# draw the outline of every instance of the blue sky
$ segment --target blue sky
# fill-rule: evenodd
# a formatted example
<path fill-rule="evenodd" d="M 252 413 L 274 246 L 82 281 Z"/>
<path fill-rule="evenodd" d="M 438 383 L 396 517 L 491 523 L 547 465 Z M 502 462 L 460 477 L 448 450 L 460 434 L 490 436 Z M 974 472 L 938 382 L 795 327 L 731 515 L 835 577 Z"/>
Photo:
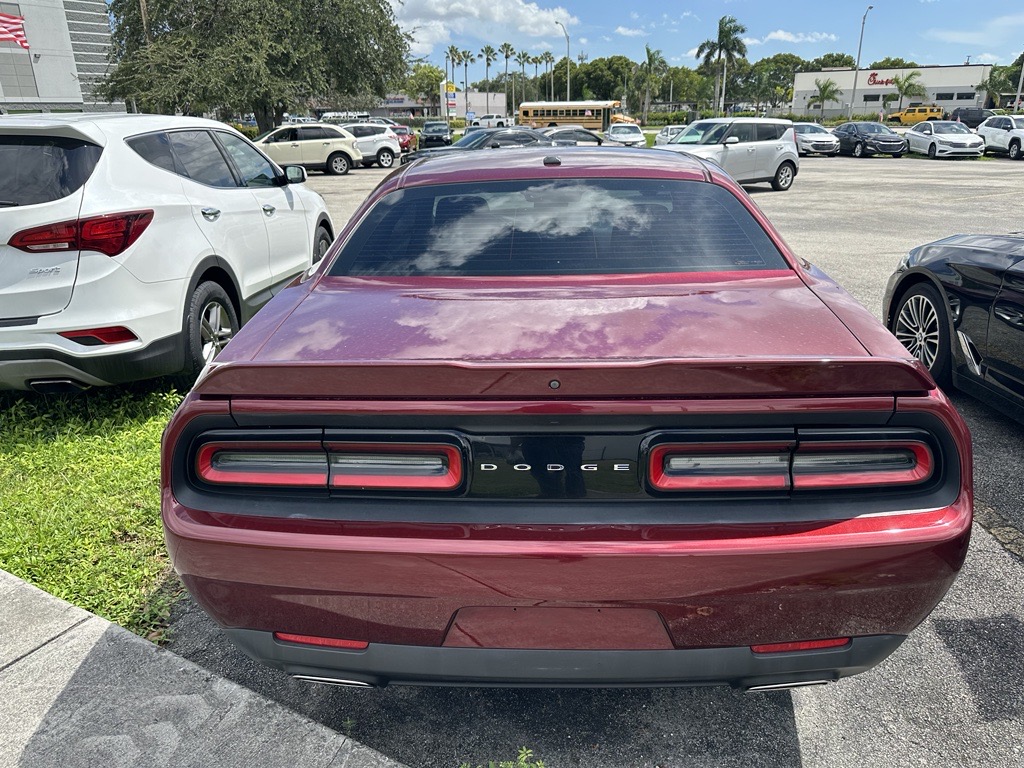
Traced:
<path fill-rule="evenodd" d="M 661 51 L 671 66 L 694 66 L 697 45 L 716 34 L 718 18 L 730 14 L 747 27 L 748 59 L 752 61 L 781 52 L 791 52 L 809 60 L 832 50 L 856 56 L 862 16 L 870 2 L 819 0 L 728 0 L 716 2 L 627 2 L 616 0 L 392 0 L 400 26 L 414 37 L 413 53 L 443 67 L 445 50 L 450 44 L 478 53 L 483 45 L 507 42 L 534 55 L 549 50 L 560 58 L 566 51 L 565 37 L 556 22 L 563 22 L 569 33 L 573 60 L 582 52 L 592 59 L 621 53 L 636 61 L 643 59 L 645 44 Z M 988 63 L 1009 64 L 1024 50 L 1024 2 L 963 2 L 959 0 L 875 0 L 866 20 L 861 65 L 888 56 L 897 56 L 923 64 Z M 470 66 L 470 80 L 484 78 L 482 62 Z"/>

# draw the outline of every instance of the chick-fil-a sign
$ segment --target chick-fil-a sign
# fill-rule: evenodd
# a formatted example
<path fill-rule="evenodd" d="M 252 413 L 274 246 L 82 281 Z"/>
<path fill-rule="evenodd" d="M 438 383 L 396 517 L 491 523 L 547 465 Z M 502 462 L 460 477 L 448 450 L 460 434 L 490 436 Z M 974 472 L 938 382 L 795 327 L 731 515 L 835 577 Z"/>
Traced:
<path fill-rule="evenodd" d="M 877 74 L 877 72 L 871 72 L 868 78 L 868 85 L 873 85 L 888 86 L 892 85 L 894 81 L 891 79 L 880 79 Z"/>

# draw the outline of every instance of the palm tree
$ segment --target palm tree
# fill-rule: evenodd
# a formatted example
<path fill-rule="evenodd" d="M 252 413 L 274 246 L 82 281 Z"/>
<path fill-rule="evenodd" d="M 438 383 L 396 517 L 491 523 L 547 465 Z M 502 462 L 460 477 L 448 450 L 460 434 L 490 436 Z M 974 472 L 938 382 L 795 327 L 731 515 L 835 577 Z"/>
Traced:
<path fill-rule="evenodd" d="M 446 57 L 450 60 L 452 65 L 450 82 L 455 82 L 455 69 L 461 57 L 461 53 L 457 46 L 453 44 L 448 47 L 446 51 Z M 446 78 L 447 80 L 448 74 L 446 70 Z"/>
<path fill-rule="evenodd" d="M 1001 94 L 1015 92 L 1016 86 L 1011 75 L 1013 66 L 993 66 L 988 77 L 976 86 L 976 91 L 986 93 L 986 104 L 991 103 L 993 107 L 1000 107 Z"/>
<path fill-rule="evenodd" d="M 476 59 L 472 51 L 467 50 L 460 51 L 461 57 L 461 62 L 464 67 L 464 79 L 463 83 L 464 89 L 465 112 L 468 116 L 468 95 L 469 91 L 468 72 L 468 64 L 475 63 Z"/>
<path fill-rule="evenodd" d="M 489 76 L 489 66 L 497 60 L 498 53 L 493 47 L 488 44 L 482 48 L 479 55 L 485 61 L 485 68 L 486 94 L 485 98 L 486 102 L 486 112 L 490 114 L 489 99 L 489 94 L 491 87 Z"/>
<path fill-rule="evenodd" d="M 741 37 L 748 29 L 731 16 L 725 16 L 719 19 L 717 38 L 704 41 L 697 49 L 697 57 L 704 59 L 704 64 L 710 66 L 714 61 L 715 69 L 715 109 L 724 113 L 725 97 L 725 77 L 727 64 L 747 55 L 747 48 Z"/>
<path fill-rule="evenodd" d="M 541 88 L 541 84 L 539 80 L 538 68 L 544 61 L 543 56 L 540 55 L 531 57 L 530 61 L 533 65 L 535 69 L 535 87 L 537 91 L 537 99 L 541 100 L 541 96 L 540 92 Z"/>
<path fill-rule="evenodd" d="M 553 65 L 556 60 L 551 51 L 545 51 L 542 55 L 550 80 L 550 100 L 554 101 L 554 95 L 553 76 L 554 72 Z"/>
<path fill-rule="evenodd" d="M 660 50 L 652 50 L 649 45 L 645 45 L 646 57 L 644 61 L 635 67 L 634 74 L 636 81 L 636 87 L 643 92 L 642 121 L 646 125 L 652 95 L 658 88 L 662 79 L 668 72 L 668 64 Z"/>
<path fill-rule="evenodd" d="M 899 98 L 898 110 L 902 110 L 902 103 L 904 98 L 912 98 L 916 97 L 923 98 L 927 97 L 927 92 L 923 85 L 917 81 L 921 76 L 921 71 L 915 70 L 904 76 L 894 75 L 892 79 L 894 87 Z"/>
<path fill-rule="evenodd" d="M 517 64 L 519 64 L 521 68 L 522 79 L 521 81 L 522 85 L 521 89 L 522 93 L 522 100 L 525 100 L 525 82 L 526 78 L 525 73 L 525 65 L 530 59 L 530 55 L 527 51 L 523 50 L 516 53 L 514 58 Z"/>
<path fill-rule="evenodd" d="M 515 50 L 511 43 L 506 42 L 500 45 L 498 51 L 504 58 L 505 62 L 505 105 L 504 114 L 510 114 L 508 99 L 508 63 L 510 58 L 514 56 Z M 513 105 L 514 103 L 514 91 L 513 93 Z"/>
<path fill-rule="evenodd" d="M 813 102 L 819 102 L 821 111 L 821 118 L 824 119 L 824 110 L 826 102 L 838 102 L 844 92 L 838 88 L 838 84 L 830 78 L 822 81 L 816 77 L 815 82 L 817 90 L 809 99 Z"/>

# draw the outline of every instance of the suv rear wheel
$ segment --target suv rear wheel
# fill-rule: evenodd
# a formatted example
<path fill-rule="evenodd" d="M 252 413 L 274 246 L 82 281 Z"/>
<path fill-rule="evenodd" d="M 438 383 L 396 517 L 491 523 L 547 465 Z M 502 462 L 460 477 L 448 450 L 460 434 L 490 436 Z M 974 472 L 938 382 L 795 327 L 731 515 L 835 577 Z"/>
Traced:
<path fill-rule="evenodd" d="M 1017 160 L 1022 159 L 1021 144 L 1020 140 L 1013 140 L 1008 147 L 1008 155 L 1010 159 Z"/>
<path fill-rule="evenodd" d="M 795 168 L 792 163 L 787 162 L 783 162 L 777 170 L 771 183 L 774 190 L 779 191 L 786 191 L 791 187 L 795 177 Z"/>
<path fill-rule="evenodd" d="M 194 379 L 206 364 L 217 356 L 238 329 L 239 325 L 237 313 L 230 299 L 222 287 L 216 283 L 208 281 L 199 284 L 191 297 L 187 311 L 185 330 L 185 340 L 186 366 L 183 372 L 185 376 Z"/>
<path fill-rule="evenodd" d="M 394 153 L 389 149 L 383 148 L 377 153 L 376 160 L 377 164 L 382 168 L 389 168 L 393 166 L 394 162 Z"/>

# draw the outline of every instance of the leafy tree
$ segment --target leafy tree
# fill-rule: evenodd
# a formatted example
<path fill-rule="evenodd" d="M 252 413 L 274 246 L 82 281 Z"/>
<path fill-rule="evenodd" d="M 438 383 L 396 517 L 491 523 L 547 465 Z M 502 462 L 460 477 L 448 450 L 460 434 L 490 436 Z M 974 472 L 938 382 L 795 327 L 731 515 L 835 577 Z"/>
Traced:
<path fill-rule="evenodd" d="M 915 70 L 904 76 L 897 75 L 892 78 L 894 87 L 899 98 L 898 109 L 902 110 L 903 98 L 924 98 L 928 95 L 924 86 L 918 80 L 921 76 L 921 71 Z"/>
<path fill-rule="evenodd" d="M 605 58 L 597 58 L 580 67 L 573 75 L 574 80 L 590 91 L 593 98 L 604 100 L 622 100 L 625 85 L 637 64 L 624 55 L 616 55 Z M 564 87 L 564 83 L 559 83 L 565 72 L 564 64 L 555 65 L 555 88 Z"/>
<path fill-rule="evenodd" d="M 407 78 L 404 90 L 406 94 L 418 99 L 424 99 L 430 105 L 437 106 L 440 102 L 440 83 L 447 78 L 447 73 L 443 73 L 440 68 L 433 65 L 421 62 L 414 65 L 412 71 Z"/>
<path fill-rule="evenodd" d="M 671 101 L 697 104 L 699 99 L 699 92 L 706 79 L 693 69 L 684 66 L 670 68 L 667 74 L 662 87 L 662 97 Z"/>
<path fill-rule="evenodd" d="M 508 94 L 508 65 L 509 59 L 515 55 L 515 50 L 511 43 L 505 42 L 500 45 L 498 51 L 504 59 L 505 63 L 505 106 L 504 113 L 507 115 L 514 111 L 514 90 L 513 91 L 513 108 L 509 109 Z M 514 81 L 513 88 L 514 89 Z"/>
<path fill-rule="evenodd" d="M 810 71 L 810 62 L 794 54 L 788 53 L 780 53 L 760 60 L 753 65 L 752 77 L 758 91 L 758 100 L 777 107 L 792 100 L 792 88 L 796 72 Z"/>
<path fill-rule="evenodd" d="M 725 84 L 724 80 L 725 68 L 739 57 L 745 57 L 747 53 L 747 48 L 741 37 L 747 32 L 747 28 L 731 16 L 724 16 L 719 19 L 717 38 L 709 39 L 700 44 L 697 50 L 697 57 L 703 59 L 705 65 L 715 62 L 715 78 L 716 82 L 715 95 L 716 106 L 720 111 L 724 111 L 725 97 Z M 721 92 L 718 85 L 721 81 Z"/>
<path fill-rule="evenodd" d="M 868 65 L 868 69 L 895 69 L 914 68 L 919 66 L 917 63 L 897 57 L 886 57 Z"/>
<path fill-rule="evenodd" d="M 490 84 L 489 67 L 497 61 L 498 53 L 492 46 L 488 44 L 483 47 L 480 51 L 480 58 L 485 62 L 485 79 L 487 82 L 485 89 L 486 111 L 490 114 L 489 95 L 491 89 Z"/>
<path fill-rule="evenodd" d="M 652 50 L 649 45 L 645 45 L 646 56 L 644 61 L 637 65 L 634 71 L 634 76 L 638 90 L 642 91 L 642 122 L 646 125 L 652 96 L 659 89 L 662 79 L 667 75 L 668 65 L 660 50 Z"/>
<path fill-rule="evenodd" d="M 811 95 L 810 101 L 820 103 L 821 114 L 821 118 L 824 119 L 824 112 L 825 104 L 829 102 L 838 102 L 844 92 L 838 88 L 838 84 L 829 77 L 823 81 L 819 78 L 815 78 L 816 92 Z"/>
<path fill-rule="evenodd" d="M 314 101 L 362 102 L 372 98 L 378 100 L 404 80 L 409 46 L 407 37 L 398 29 L 390 3 L 381 0 L 149 0 L 144 24 L 139 0 L 112 0 L 109 7 L 112 19 L 113 59 L 117 65 L 99 87 L 105 98 L 132 100 L 145 111 L 199 113 L 216 110 L 253 111 L 261 131 L 274 127 L 288 109 L 308 107 Z"/>
<path fill-rule="evenodd" d="M 811 61 L 807 71 L 819 71 L 830 68 L 848 68 L 852 69 L 856 67 L 856 61 L 852 55 L 845 53 L 834 52 L 827 53 Z"/>

